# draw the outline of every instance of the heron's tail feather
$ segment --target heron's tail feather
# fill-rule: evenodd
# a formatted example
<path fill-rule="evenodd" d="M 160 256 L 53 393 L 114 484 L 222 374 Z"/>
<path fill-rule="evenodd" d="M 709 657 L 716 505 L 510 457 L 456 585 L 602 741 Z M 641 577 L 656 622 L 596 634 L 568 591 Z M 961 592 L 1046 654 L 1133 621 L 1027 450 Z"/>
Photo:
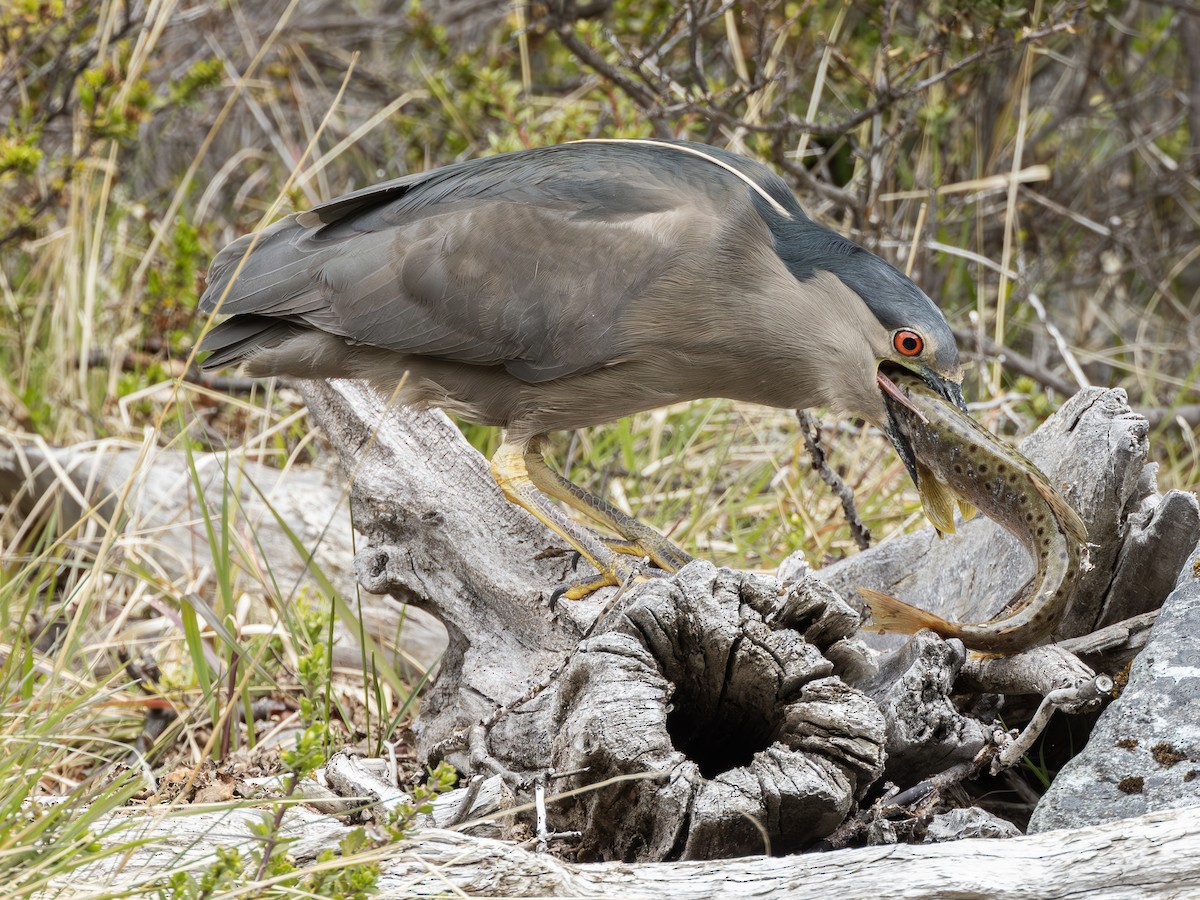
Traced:
<path fill-rule="evenodd" d="M 257 352 L 277 346 L 288 339 L 304 332 L 303 326 L 290 322 L 263 316 L 245 315 L 230 318 L 212 328 L 203 339 L 199 350 L 213 352 L 200 364 L 203 371 L 235 366 L 251 357 Z"/>
<path fill-rule="evenodd" d="M 868 606 L 869 620 L 862 629 L 882 633 L 913 634 L 922 629 L 928 629 L 945 637 L 955 636 L 959 630 L 956 625 L 928 611 L 919 608 L 885 593 L 864 587 L 855 587 Z"/>

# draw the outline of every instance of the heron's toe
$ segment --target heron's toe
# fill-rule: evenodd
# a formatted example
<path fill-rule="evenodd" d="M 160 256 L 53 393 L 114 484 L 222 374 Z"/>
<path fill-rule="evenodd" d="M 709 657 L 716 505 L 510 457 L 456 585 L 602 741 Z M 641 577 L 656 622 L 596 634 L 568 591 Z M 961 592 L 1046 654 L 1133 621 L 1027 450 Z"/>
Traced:
<path fill-rule="evenodd" d="M 627 561 L 619 558 L 609 566 L 594 575 L 574 580 L 557 588 L 551 595 L 550 602 L 553 608 L 561 599 L 572 600 L 583 600 L 601 588 L 613 586 L 620 587 L 664 577 L 671 574 L 647 563 L 644 558 Z"/>

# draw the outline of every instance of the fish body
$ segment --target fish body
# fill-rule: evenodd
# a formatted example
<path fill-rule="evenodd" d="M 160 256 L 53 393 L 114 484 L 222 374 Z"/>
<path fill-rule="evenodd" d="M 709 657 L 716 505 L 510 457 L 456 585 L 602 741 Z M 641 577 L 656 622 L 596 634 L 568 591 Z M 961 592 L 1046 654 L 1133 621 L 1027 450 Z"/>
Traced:
<path fill-rule="evenodd" d="M 1008 603 L 998 618 L 981 624 L 951 622 L 882 592 L 859 588 L 870 610 L 871 622 L 866 628 L 882 632 L 911 633 L 925 627 L 945 637 L 959 638 L 968 647 L 991 652 L 1014 653 L 1034 645 L 1049 635 L 1060 621 L 1079 573 L 1087 538 L 1082 519 L 1031 461 L 984 429 L 974 419 L 935 393 L 916 375 L 888 373 L 909 403 L 888 402 L 892 424 L 909 444 L 917 464 L 917 486 L 928 516 L 940 533 L 954 531 L 953 508 L 956 500 L 967 514 L 975 507 L 1015 536 L 1034 557 L 1036 572 L 1024 591 Z"/>

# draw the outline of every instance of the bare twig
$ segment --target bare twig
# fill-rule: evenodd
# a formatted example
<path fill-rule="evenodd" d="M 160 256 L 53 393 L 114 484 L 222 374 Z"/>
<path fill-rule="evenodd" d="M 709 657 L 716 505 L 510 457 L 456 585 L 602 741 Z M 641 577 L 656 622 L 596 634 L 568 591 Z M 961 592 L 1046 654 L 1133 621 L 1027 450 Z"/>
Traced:
<path fill-rule="evenodd" d="M 797 415 L 800 425 L 800 431 L 811 459 L 813 468 L 831 489 L 840 501 L 853 538 L 859 549 L 864 550 L 870 546 L 872 537 L 869 529 L 862 520 L 857 510 L 853 492 L 841 477 L 832 469 L 820 444 L 820 425 L 816 418 L 807 410 L 797 410 Z"/>
<path fill-rule="evenodd" d="M 464 822 L 470 815 L 485 779 L 483 775 L 477 773 L 470 777 L 465 793 L 455 812 L 445 827 L 452 828 Z"/>
<path fill-rule="evenodd" d="M 981 356 L 1001 358 L 1006 368 L 1032 379 L 1042 386 L 1066 397 L 1072 395 L 1076 389 L 1072 384 L 1018 351 L 997 343 L 989 337 L 967 329 L 954 329 L 956 340 L 965 346 L 977 345 Z M 1138 406 L 1137 411 L 1146 418 L 1151 428 L 1157 428 L 1165 424 L 1180 421 L 1187 427 L 1195 427 L 1200 424 L 1200 404 L 1179 404 L 1162 406 Z"/>
<path fill-rule="evenodd" d="M 1077 708 L 1084 704 L 1094 704 L 1104 695 L 1110 693 L 1114 687 L 1112 678 L 1106 675 L 1098 675 L 1092 680 L 1079 687 L 1065 688 L 1051 692 L 1044 697 L 1034 716 L 1018 737 L 1002 749 L 991 764 L 991 773 L 995 774 L 1018 763 L 1027 753 L 1046 726 L 1056 709 Z"/>
<path fill-rule="evenodd" d="M 1153 610 L 1098 630 L 1090 634 L 1061 641 L 1058 646 L 1077 656 L 1086 657 L 1102 656 L 1113 661 L 1118 666 L 1123 665 L 1145 646 L 1151 629 L 1161 610 Z"/>
<path fill-rule="evenodd" d="M 1065 688 L 1077 688 L 1092 681 L 1096 673 L 1060 644 L 1032 648 L 1015 655 L 999 656 L 968 654 L 959 675 L 959 680 L 972 689 L 989 693 L 1046 695 Z"/>

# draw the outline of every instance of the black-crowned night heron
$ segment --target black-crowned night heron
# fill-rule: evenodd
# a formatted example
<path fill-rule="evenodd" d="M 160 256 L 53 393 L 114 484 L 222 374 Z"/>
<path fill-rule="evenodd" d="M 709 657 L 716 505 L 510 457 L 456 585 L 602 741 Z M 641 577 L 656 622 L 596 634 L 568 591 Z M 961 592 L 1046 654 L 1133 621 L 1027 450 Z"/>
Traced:
<path fill-rule="evenodd" d="M 885 429 L 915 479 L 913 454 L 892 424 L 881 392 L 905 401 L 885 375 L 890 364 L 912 369 L 948 400 L 961 405 L 959 355 L 946 321 L 929 297 L 893 266 L 808 218 L 783 181 L 759 163 L 703 144 L 649 140 L 594 140 L 481 158 L 379 184 L 286 217 L 258 234 L 246 235 L 222 250 L 212 265 L 200 311 L 232 314 L 203 340 L 207 369 L 245 361 L 251 375 L 365 379 L 389 395 L 398 387 L 404 404 L 444 407 L 470 421 L 507 429 L 491 468 L 505 495 L 553 529 L 599 570 L 599 579 L 568 590 L 574 598 L 601 584 L 619 584 L 639 570 L 633 556 L 648 556 L 661 570 L 674 571 L 691 558 L 653 530 L 550 470 L 541 456 L 547 432 L 589 426 L 680 401 L 716 396 L 789 409 L 821 405 Z M 560 500 L 621 536 L 609 541 L 576 523 L 547 498 Z"/>

